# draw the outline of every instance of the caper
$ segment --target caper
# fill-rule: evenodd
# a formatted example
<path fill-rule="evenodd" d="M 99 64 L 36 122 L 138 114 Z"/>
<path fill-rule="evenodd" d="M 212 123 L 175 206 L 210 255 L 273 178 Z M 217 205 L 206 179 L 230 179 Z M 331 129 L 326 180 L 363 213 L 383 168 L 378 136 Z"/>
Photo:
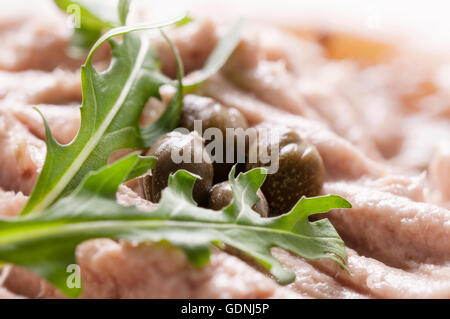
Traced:
<path fill-rule="evenodd" d="M 258 139 L 250 146 L 250 150 L 257 148 L 259 150 L 265 150 L 272 161 L 271 151 L 273 146 L 277 147 L 279 151 L 278 162 L 278 170 L 267 175 L 266 179 L 262 187 L 262 189 L 269 203 L 270 211 L 273 216 L 288 212 L 298 201 L 303 196 L 311 197 L 319 195 L 320 191 L 325 180 L 325 171 L 322 159 L 315 147 L 302 139 L 296 131 L 288 128 L 277 128 L 276 132 L 280 140 L 272 139 L 269 134 L 258 134 Z M 273 163 L 262 163 L 259 155 L 255 164 L 247 162 L 246 166 L 246 170 L 262 166 L 268 166 Z M 277 160 L 277 156 L 273 156 L 273 160 Z M 278 146 L 275 144 L 279 142 Z"/>
<path fill-rule="evenodd" d="M 186 128 L 191 131 L 195 129 L 194 120 L 200 120 L 202 125 L 201 131 L 202 135 L 207 129 L 216 128 L 221 132 L 223 138 L 222 143 L 222 150 L 223 158 L 215 154 L 211 154 L 213 159 L 216 155 L 216 160 L 214 163 L 214 172 L 215 182 L 227 180 L 229 171 L 238 160 L 238 140 L 234 130 L 227 135 L 226 129 L 229 128 L 233 129 L 240 128 L 244 130 L 248 129 L 248 124 L 241 112 L 234 108 L 228 108 L 210 98 L 190 94 L 184 97 L 183 102 L 183 106 L 179 126 Z M 231 162 L 226 160 L 227 148 L 228 143 L 233 143 L 233 157 Z M 245 152 L 242 152 L 242 159 L 239 160 L 242 164 L 245 160 Z M 206 140 L 206 145 L 213 142 L 216 137 L 211 137 L 210 141 Z M 241 143 L 248 143 L 244 139 Z M 239 147 L 243 149 L 245 144 Z M 229 140 L 231 138 L 234 140 Z"/>
<path fill-rule="evenodd" d="M 192 173 L 202 177 L 196 181 L 193 190 L 193 198 L 199 204 L 206 203 L 208 197 L 208 193 L 212 185 L 213 177 L 213 167 L 209 156 L 204 149 L 204 141 L 195 131 L 188 134 L 183 134 L 177 131 L 173 131 L 161 137 L 149 150 L 146 155 L 149 156 L 155 156 L 157 159 L 155 166 L 151 171 L 151 178 L 142 179 L 144 194 L 149 194 L 147 199 L 157 203 L 160 199 L 162 190 L 167 187 L 169 175 L 180 169 L 184 169 Z"/>
<path fill-rule="evenodd" d="M 230 183 L 227 181 L 220 183 L 213 186 L 210 191 L 208 204 L 208 208 L 215 210 L 219 210 L 230 204 L 232 199 L 233 195 Z M 268 217 L 269 213 L 269 206 L 263 193 L 260 189 L 256 192 L 259 199 L 253 206 L 252 209 L 258 213 L 263 217 Z"/>

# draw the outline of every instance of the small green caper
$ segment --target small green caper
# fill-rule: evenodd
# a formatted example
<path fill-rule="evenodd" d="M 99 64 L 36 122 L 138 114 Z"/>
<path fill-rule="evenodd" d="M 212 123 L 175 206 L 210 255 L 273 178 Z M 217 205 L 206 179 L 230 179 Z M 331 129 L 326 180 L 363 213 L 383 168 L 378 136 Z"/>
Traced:
<path fill-rule="evenodd" d="M 325 171 L 322 159 L 316 148 L 302 139 L 296 131 L 288 128 L 278 128 L 279 143 L 278 170 L 272 174 L 268 174 L 264 183 L 262 189 L 269 203 L 271 215 L 275 216 L 288 212 L 298 201 L 303 196 L 311 197 L 319 195 L 320 191 L 325 180 Z M 271 155 L 272 143 L 276 143 L 269 136 L 269 134 L 258 134 L 258 139 L 254 141 L 250 149 L 266 150 L 268 155 Z M 263 163 L 258 158 L 256 163 L 246 163 L 246 171 L 256 167 L 267 166 L 271 164 Z"/>
<path fill-rule="evenodd" d="M 228 174 L 232 167 L 238 160 L 238 139 L 235 134 L 231 132 L 227 135 L 226 128 L 234 129 L 239 128 L 245 130 L 249 127 L 247 121 L 240 111 L 234 108 L 228 108 L 210 98 L 190 94 L 185 96 L 183 100 L 183 106 L 179 126 L 186 128 L 191 131 L 195 129 L 194 120 L 200 120 L 202 125 L 202 135 L 207 129 L 214 128 L 220 130 L 223 138 L 222 159 L 222 163 L 218 162 L 214 162 L 214 172 L 215 182 L 227 180 Z M 233 160 L 231 163 L 226 161 L 227 143 L 233 142 L 234 147 L 233 152 Z M 214 137 L 210 141 L 206 141 L 206 145 L 214 141 Z M 230 136 L 235 141 L 229 141 Z M 244 157 L 239 161 L 244 162 Z M 213 158 L 216 154 L 210 154 Z M 245 139 L 244 143 L 248 143 Z"/>
<path fill-rule="evenodd" d="M 157 203 L 160 199 L 162 190 L 167 187 L 169 175 L 180 169 L 184 169 L 192 173 L 200 176 L 202 178 L 195 182 L 193 193 L 194 200 L 199 204 L 206 203 L 213 179 L 213 167 L 209 156 L 204 149 L 204 141 L 195 131 L 188 134 L 183 134 L 174 130 L 160 138 L 149 150 L 146 154 L 148 156 L 155 156 L 157 159 L 155 166 L 151 171 L 152 175 L 142 180 L 143 186 L 143 192 L 147 199 Z M 173 154 L 180 157 L 175 159 Z"/>
<path fill-rule="evenodd" d="M 230 183 L 227 181 L 220 183 L 213 186 L 210 191 L 208 204 L 208 208 L 215 210 L 219 210 L 230 204 L 232 199 L 233 195 Z M 263 192 L 259 189 L 257 192 L 259 199 L 253 206 L 252 209 L 258 213 L 263 217 L 268 217 L 269 213 L 269 206 Z"/>

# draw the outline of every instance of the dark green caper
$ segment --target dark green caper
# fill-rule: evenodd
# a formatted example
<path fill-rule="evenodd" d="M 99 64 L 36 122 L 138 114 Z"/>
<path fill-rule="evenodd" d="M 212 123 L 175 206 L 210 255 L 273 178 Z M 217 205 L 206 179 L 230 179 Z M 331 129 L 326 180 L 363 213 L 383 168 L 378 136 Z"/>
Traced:
<path fill-rule="evenodd" d="M 298 201 L 303 196 L 311 197 L 319 195 L 320 191 L 325 180 L 325 171 L 322 159 L 315 147 L 303 140 L 295 130 L 277 127 L 277 135 L 279 138 L 279 145 L 278 170 L 268 175 L 262 187 L 262 189 L 269 203 L 270 211 L 273 216 L 288 212 Z M 266 150 L 267 154 L 271 157 L 272 142 L 276 145 L 277 141 L 271 139 L 269 134 L 258 134 L 258 139 L 254 141 L 250 149 Z M 246 163 L 246 171 L 256 167 L 268 166 L 273 163 L 262 163 L 259 156 L 256 163 Z M 275 161 L 277 156 L 273 156 Z"/>
<path fill-rule="evenodd" d="M 180 169 L 184 169 L 192 173 L 200 176 L 202 178 L 195 182 L 193 193 L 194 200 L 199 204 L 206 203 L 213 180 L 213 167 L 209 156 L 204 149 L 204 141 L 195 131 L 188 134 L 183 134 L 174 130 L 160 138 L 149 150 L 146 155 L 157 157 L 157 162 L 151 171 L 152 176 L 142 179 L 143 187 L 143 193 L 147 199 L 157 203 L 160 199 L 162 190 L 167 187 L 169 175 Z"/>
<path fill-rule="evenodd" d="M 223 157 L 221 157 L 222 163 L 214 161 L 214 172 L 215 182 L 227 180 L 229 171 L 238 160 L 238 139 L 235 134 L 231 132 L 227 135 L 226 131 L 227 127 L 233 129 L 240 128 L 244 130 L 248 129 L 248 124 L 244 116 L 236 108 L 228 108 L 210 98 L 190 94 L 184 97 L 183 102 L 183 106 L 179 126 L 186 128 L 191 131 L 195 129 L 194 120 L 200 120 L 202 125 L 201 131 L 202 135 L 207 129 L 214 128 L 219 129 L 223 137 L 222 150 Z M 233 152 L 234 155 L 231 163 L 226 161 L 227 143 L 233 142 L 234 147 Z M 206 145 L 213 142 L 214 138 L 206 141 Z M 233 138 L 235 141 L 230 141 L 226 138 Z M 217 161 L 217 154 L 209 154 L 216 157 Z M 239 162 L 244 162 L 244 157 Z M 243 143 L 248 143 L 244 139 Z M 241 149 L 245 146 L 244 144 Z"/>
<path fill-rule="evenodd" d="M 215 210 L 219 210 L 225 207 L 231 202 L 233 195 L 230 183 L 227 181 L 220 183 L 213 186 L 210 191 L 208 204 L 208 208 Z M 265 197 L 260 188 L 257 193 L 259 200 L 253 205 L 252 209 L 258 213 L 263 217 L 268 217 L 269 213 L 269 206 Z"/>

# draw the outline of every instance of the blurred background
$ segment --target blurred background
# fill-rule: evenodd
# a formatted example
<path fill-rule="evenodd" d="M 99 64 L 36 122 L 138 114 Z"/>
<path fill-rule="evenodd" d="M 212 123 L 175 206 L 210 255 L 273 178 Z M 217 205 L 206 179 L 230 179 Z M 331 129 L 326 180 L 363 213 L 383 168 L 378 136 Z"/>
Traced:
<path fill-rule="evenodd" d="M 318 0 L 311 1 L 295 0 L 134 0 L 137 13 L 153 19 L 162 19 L 184 11 L 189 11 L 193 14 L 204 14 L 217 19 L 228 19 L 241 15 L 249 19 L 275 23 L 290 27 L 303 28 L 318 28 L 326 31 L 330 30 L 355 33 L 392 42 L 404 42 L 428 50 L 450 50 L 450 21 L 449 17 L 450 1 L 446 0 Z M 1 7 L 0 18 L 24 7 L 35 7 L 41 10 L 48 10 L 50 0 L 0 0 Z M 116 0 L 107 0 L 114 6 Z M 143 7 L 149 8 L 144 12 Z"/>

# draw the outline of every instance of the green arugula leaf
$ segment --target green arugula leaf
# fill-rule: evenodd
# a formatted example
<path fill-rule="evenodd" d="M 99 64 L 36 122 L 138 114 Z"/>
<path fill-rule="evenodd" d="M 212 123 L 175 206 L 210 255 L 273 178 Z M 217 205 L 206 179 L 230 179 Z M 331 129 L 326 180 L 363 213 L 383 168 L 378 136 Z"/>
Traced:
<path fill-rule="evenodd" d="M 181 114 L 183 94 L 183 88 L 182 81 L 184 73 L 182 61 L 177 48 L 162 30 L 161 31 L 163 36 L 170 46 L 175 56 L 177 65 L 177 91 L 171 100 L 166 110 L 155 123 L 149 126 L 143 127 L 140 128 L 140 133 L 145 147 L 151 147 L 157 140 L 161 136 L 175 129 L 178 125 Z"/>
<path fill-rule="evenodd" d="M 251 209 L 257 198 L 256 192 L 264 181 L 266 170 L 261 168 L 242 173 L 236 178 L 234 168 L 230 174 L 230 181 L 233 192 L 233 201 L 220 212 L 197 207 L 191 195 L 197 177 L 182 169 L 170 176 L 168 186 L 163 192 L 158 208 L 149 212 L 143 212 L 134 207 L 122 207 L 115 202 L 115 195 L 118 187 L 130 174 L 135 175 L 151 167 L 155 160 L 132 154 L 108 166 L 89 174 L 74 192 L 58 201 L 43 214 L 24 216 L 14 220 L 0 220 L 0 261 L 24 266 L 48 280 L 68 295 L 74 297 L 80 294 L 80 289 L 68 288 L 66 266 L 75 263 L 74 251 L 79 243 L 92 238 L 107 238 L 137 241 L 168 242 L 182 249 L 197 268 L 208 263 L 210 256 L 210 243 L 220 246 L 226 243 L 252 256 L 283 284 L 291 283 L 296 276 L 285 269 L 271 254 L 271 247 L 280 247 L 308 259 L 329 258 L 344 267 L 346 256 L 344 244 L 329 221 L 324 219 L 309 223 L 308 216 L 337 208 L 348 208 L 352 206 L 345 199 L 333 195 L 301 199 L 289 213 L 275 218 L 263 218 Z"/>
<path fill-rule="evenodd" d="M 54 0 L 57 5 L 63 10 L 67 12 L 70 5 L 78 5 L 81 9 L 81 27 L 76 29 L 75 28 L 73 40 L 77 47 L 84 49 L 90 48 L 101 35 L 105 31 L 120 25 L 125 26 L 131 0 L 120 0 L 117 5 L 117 0 L 110 1 L 98 0 L 93 1 L 83 0 Z M 192 92 L 203 82 L 221 69 L 235 49 L 239 42 L 244 20 L 238 19 L 233 23 L 229 29 L 218 42 L 215 48 L 205 63 L 203 68 L 195 72 L 195 75 L 183 81 L 184 89 L 185 92 Z M 187 15 L 173 24 L 176 27 L 181 27 L 195 20 L 191 17 Z M 168 78 L 162 76 L 163 81 L 170 82 Z M 115 10 L 118 4 L 118 15 Z M 177 85 L 176 81 L 172 84 Z"/>
<path fill-rule="evenodd" d="M 188 92 L 195 90 L 198 86 L 200 84 L 220 70 L 231 55 L 239 43 L 242 29 L 243 27 L 243 20 L 238 18 L 231 26 L 220 40 L 211 54 L 205 63 L 204 67 L 200 70 L 195 72 L 191 78 L 183 81 L 184 90 Z"/>
<path fill-rule="evenodd" d="M 175 24 L 175 27 L 181 27 L 186 25 L 196 20 L 193 19 L 195 18 L 193 18 L 188 15 L 187 16 Z"/>
<path fill-rule="evenodd" d="M 119 15 L 120 24 L 122 25 L 126 25 L 126 22 L 129 11 L 131 0 L 120 0 L 118 5 Z"/>
<path fill-rule="evenodd" d="M 91 46 L 100 36 L 103 31 L 119 26 L 123 15 L 126 11 L 126 3 L 121 3 L 124 1 L 112 0 L 107 1 L 99 0 L 54 0 L 55 4 L 62 10 L 69 14 L 73 14 L 75 19 L 79 19 L 79 24 L 74 31 L 73 45 L 75 49 L 83 51 L 88 50 Z M 119 12 L 117 11 L 118 1 L 121 6 Z M 75 16 L 79 13 L 79 17 Z"/>
<path fill-rule="evenodd" d="M 154 50 L 150 46 L 147 38 L 127 33 L 132 31 L 159 28 L 169 25 L 178 21 L 183 17 L 162 23 L 138 26 L 126 26 L 113 29 L 102 36 L 94 45 L 81 69 L 83 102 L 81 109 L 81 125 L 78 133 L 74 140 L 68 145 L 61 145 L 57 143 L 46 123 L 46 133 L 47 155 L 42 171 L 30 197 L 21 214 L 37 213 L 49 206 L 59 197 L 67 194 L 76 187 L 87 173 L 105 165 L 110 154 L 115 150 L 127 148 L 139 148 L 145 146 L 141 138 L 138 123 L 142 110 L 149 97 L 159 97 L 159 87 L 166 82 L 159 69 L 159 64 Z M 109 39 L 112 54 L 111 65 L 107 71 L 100 73 L 96 71 L 92 64 L 92 56 L 100 45 Z M 181 108 L 181 102 L 178 96 L 182 94 L 179 87 L 178 93 L 165 113 L 174 113 Z M 111 38 L 118 35 L 124 35 L 121 44 Z"/>
<path fill-rule="evenodd" d="M 99 31 L 84 29 L 78 28 L 74 30 L 72 38 L 72 45 L 68 51 L 68 55 L 75 58 L 79 58 L 84 57 L 86 50 L 88 50 L 97 39 L 101 36 L 101 32 Z"/>
<path fill-rule="evenodd" d="M 56 204 L 44 215 L 35 219 L 26 219 L 34 215 L 26 216 L 12 223 L 0 221 L 1 236 L 0 245 L 5 256 L 5 261 L 26 267 L 50 281 L 69 296 L 75 296 L 79 293 L 79 289 L 68 289 L 65 281 L 67 265 L 74 263 L 74 250 L 77 244 L 84 240 L 91 238 L 88 228 L 84 229 L 80 228 L 80 232 L 75 231 L 72 235 L 64 236 L 58 232 L 64 230 L 57 225 L 64 226 L 66 218 L 76 220 L 78 213 L 84 211 L 86 207 L 94 205 L 98 215 L 110 209 L 117 211 L 115 200 L 117 185 L 125 181 L 128 176 L 139 174 L 154 166 L 155 158 L 140 157 L 136 154 L 132 154 L 115 163 L 109 167 L 96 173 L 90 174 L 83 184 L 83 187 L 74 192 L 71 197 L 74 201 L 62 200 Z M 63 211 L 68 209 L 60 210 L 65 202 L 75 206 L 72 215 L 62 216 Z M 124 208 L 120 213 L 126 213 L 128 208 Z M 48 231 L 47 235 L 42 237 L 42 232 Z M 15 246 L 14 241 L 20 242 L 19 246 Z"/>
<path fill-rule="evenodd" d="M 119 0 L 110 0 L 106 1 L 102 0 L 54 0 L 55 4 L 62 10 L 68 13 L 75 13 L 75 9 L 79 9 L 81 15 L 80 20 L 81 27 L 93 30 L 101 30 L 105 28 L 111 28 L 119 26 L 119 15 L 117 10 L 119 2 Z"/>

